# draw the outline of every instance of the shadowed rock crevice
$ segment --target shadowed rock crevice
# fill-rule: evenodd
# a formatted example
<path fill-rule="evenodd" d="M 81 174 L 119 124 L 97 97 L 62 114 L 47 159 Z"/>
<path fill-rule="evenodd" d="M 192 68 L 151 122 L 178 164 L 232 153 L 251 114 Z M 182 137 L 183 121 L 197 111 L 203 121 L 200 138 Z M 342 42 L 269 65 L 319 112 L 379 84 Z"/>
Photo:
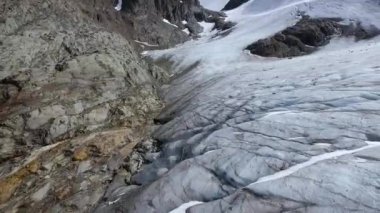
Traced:
<path fill-rule="evenodd" d="M 380 30 L 373 26 L 365 27 L 358 23 L 353 23 L 346 25 L 341 23 L 342 19 L 334 18 L 311 18 L 308 16 L 303 16 L 303 18 L 293 26 L 289 27 L 269 38 L 259 40 L 245 48 L 253 54 L 266 57 L 276 57 L 280 58 L 300 56 L 309 54 L 317 50 L 319 47 L 327 45 L 333 37 L 355 37 L 356 41 L 372 38 L 380 34 Z"/>
<path fill-rule="evenodd" d="M 250 0 L 230 0 L 224 7 L 222 10 L 222 11 L 231 10 L 236 8 L 245 3 L 249 1 Z"/>

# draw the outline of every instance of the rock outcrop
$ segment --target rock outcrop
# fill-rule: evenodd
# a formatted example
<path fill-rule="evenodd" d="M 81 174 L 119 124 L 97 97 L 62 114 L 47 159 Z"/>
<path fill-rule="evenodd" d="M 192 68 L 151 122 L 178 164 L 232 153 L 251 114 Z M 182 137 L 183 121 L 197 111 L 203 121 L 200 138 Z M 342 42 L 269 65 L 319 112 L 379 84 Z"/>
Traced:
<path fill-rule="evenodd" d="M 34 210 L 59 212 L 76 211 L 89 211 L 103 196 L 110 182 L 115 179 L 128 182 L 132 173 L 136 172 L 141 164 L 134 150 L 136 145 L 142 141 L 149 141 L 149 127 L 157 112 L 162 108 L 163 104 L 157 94 L 157 88 L 168 79 L 168 73 L 160 68 L 141 59 L 138 53 L 140 39 L 144 49 L 151 44 L 156 48 L 168 47 L 191 38 L 181 30 L 187 27 L 195 35 L 202 30 L 197 20 L 212 21 L 221 18 L 223 14 L 203 9 L 197 1 L 124 1 L 122 9 L 118 11 L 113 8 L 112 1 L 31 0 L 29 1 L 0 1 L 0 212 L 9 212 L 25 210 L 30 211 Z M 145 153 L 154 150 L 150 144 Z M 165 23 L 164 18 L 178 27 Z"/>
<path fill-rule="evenodd" d="M 170 47 L 196 36 L 203 29 L 197 22 L 202 21 L 223 23 L 224 14 L 203 9 L 197 0 L 181 1 L 153 1 L 143 0 L 119 1 L 85 0 L 81 1 L 67 0 L 31 0 L 29 1 L 1 1 L 0 6 L 0 180 L 0 211 L 34 210 L 59 212 L 76 211 L 90 211 L 104 195 L 112 194 L 114 185 L 131 182 L 131 175 L 139 170 L 145 154 L 156 151 L 155 141 L 149 139 L 149 129 L 155 116 L 163 106 L 157 91 L 160 85 L 168 81 L 169 75 L 166 71 L 140 58 L 138 50 Z M 114 8 L 114 3 L 119 4 L 120 8 Z"/>
<path fill-rule="evenodd" d="M 236 8 L 245 3 L 249 1 L 250 0 L 230 0 L 224 7 L 222 10 L 223 11 L 231 10 Z"/>
<path fill-rule="evenodd" d="M 252 54 L 268 57 L 277 57 L 281 58 L 299 56 L 309 54 L 317 50 L 319 47 L 327 45 L 333 37 L 342 36 L 346 37 L 353 36 L 358 40 L 369 39 L 380 34 L 380 31 L 374 27 L 364 27 L 359 23 L 352 23 L 348 25 L 341 24 L 342 19 L 324 18 L 315 18 L 313 19 L 307 16 L 303 16 L 302 19 L 293 26 L 286 29 L 270 38 L 260 40 L 250 45 L 245 49 L 249 50 Z"/>
<path fill-rule="evenodd" d="M 147 0 L 124 0 L 122 5 L 121 16 L 120 26 L 116 26 L 116 28 L 127 25 L 128 32 L 123 33 L 130 35 L 133 39 L 150 44 L 143 47 L 149 49 L 160 47 L 161 48 L 173 47 L 176 44 L 186 41 L 192 37 L 196 37 L 203 29 L 198 22 L 219 22 L 224 20 L 224 13 L 211 11 L 206 9 L 201 6 L 198 0 L 186 0 L 182 1 L 174 0 L 159 0 L 155 1 Z M 190 34 L 190 38 L 186 32 L 187 30 Z M 110 25 L 115 25 L 115 22 Z"/>

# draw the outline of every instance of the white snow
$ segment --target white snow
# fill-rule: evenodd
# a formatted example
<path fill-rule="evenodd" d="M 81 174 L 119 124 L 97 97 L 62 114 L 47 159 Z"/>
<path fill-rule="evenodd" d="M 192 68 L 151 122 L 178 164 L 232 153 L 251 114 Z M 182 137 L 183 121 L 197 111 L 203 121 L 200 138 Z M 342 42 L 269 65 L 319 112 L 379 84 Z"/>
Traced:
<path fill-rule="evenodd" d="M 117 199 L 113 201 L 109 201 L 108 204 L 108 205 L 112 205 L 120 201 L 121 198 L 120 197 L 118 198 Z M 120 195 L 119 194 L 119 196 L 120 196 Z"/>
<path fill-rule="evenodd" d="M 359 152 L 365 150 L 377 147 L 380 147 L 380 142 L 367 142 L 368 145 L 357 149 L 351 150 L 340 150 L 329 153 L 327 153 L 317 156 L 313 157 L 309 160 L 303 163 L 299 164 L 298 164 L 287 169 L 268 176 L 263 177 L 248 186 L 248 187 L 257 184 L 270 181 L 276 180 L 290 175 L 300 170 L 325 160 L 332 159 L 342 156 Z"/>
<path fill-rule="evenodd" d="M 190 33 L 189 29 L 186 28 L 182 30 L 184 32 L 189 35 Z"/>
<path fill-rule="evenodd" d="M 212 30 L 214 26 L 214 24 L 213 23 L 209 23 L 202 21 L 204 22 L 198 22 L 202 27 L 203 28 L 203 32 L 199 35 L 202 36 L 206 37 L 212 35 Z"/>
<path fill-rule="evenodd" d="M 169 212 L 170 213 L 186 213 L 186 210 L 191 207 L 197 205 L 201 204 L 204 202 L 194 201 L 190 201 L 190 202 L 182 204 L 182 205 L 175 209 Z"/>
<path fill-rule="evenodd" d="M 206 8 L 212 10 L 218 11 L 224 8 L 224 7 L 228 2 L 230 0 L 200 0 L 201 5 Z"/>
<path fill-rule="evenodd" d="M 313 144 L 314 146 L 321 147 L 330 147 L 331 145 L 332 144 L 324 143 L 317 143 Z"/>
<path fill-rule="evenodd" d="M 267 113 L 264 117 L 268 118 L 268 117 L 277 115 L 291 113 L 295 113 L 291 111 L 277 111 L 275 112 L 271 112 Z"/>
<path fill-rule="evenodd" d="M 146 46 L 152 47 L 156 47 L 159 45 L 149 44 L 149 43 L 136 40 L 134 40 L 135 42 Z"/>
<path fill-rule="evenodd" d="M 174 27 L 178 28 L 178 26 L 174 24 L 173 24 L 166 19 L 163 19 L 163 23 L 164 22 Z"/>
<path fill-rule="evenodd" d="M 342 17 L 360 21 L 366 25 L 374 25 L 380 27 L 380 6 L 375 8 L 372 1 L 343 0 L 255 0 L 249 2 L 234 10 L 227 12 L 228 20 L 238 23 L 234 29 L 228 36 L 221 38 L 220 37 L 214 38 L 215 32 L 209 33 L 211 29 L 208 25 L 202 38 L 194 41 L 190 41 L 173 49 L 151 52 L 150 54 L 154 59 L 163 56 L 175 56 L 171 59 L 176 61 L 179 69 L 184 68 L 198 61 L 203 61 L 207 66 L 218 67 L 223 67 L 232 63 L 235 65 L 245 62 L 254 62 L 266 61 L 267 59 L 249 57 L 243 51 L 248 45 L 260 39 L 266 38 L 294 24 L 300 19 L 299 15 L 299 11 L 303 11 L 314 17 Z M 211 71 L 219 73 L 220 69 L 207 69 Z M 227 70 L 224 67 L 223 71 Z"/>
<path fill-rule="evenodd" d="M 118 0 L 118 4 L 114 7 L 116 9 L 114 10 L 120 11 L 122 8 L 122 0 Z"/>

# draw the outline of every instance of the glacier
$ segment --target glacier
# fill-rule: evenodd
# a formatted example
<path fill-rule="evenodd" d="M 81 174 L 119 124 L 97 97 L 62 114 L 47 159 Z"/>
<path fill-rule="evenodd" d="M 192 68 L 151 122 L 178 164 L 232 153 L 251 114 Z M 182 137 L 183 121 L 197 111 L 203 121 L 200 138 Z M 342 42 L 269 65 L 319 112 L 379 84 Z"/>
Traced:
<path fill-rule="evenodd" d="M 206 27 L 201 37 L 170 49 L 145 52 L 146 56 L 158 61 L 169 61 L 174 71 L 173 81 L 162 90 L 167 105 L 157 120 L 161 124 L 153 135 L 163 145 L 158 160 L 144 166 L 142 171 L 133 177 L 135 183 L 141 185 L 139 191 L 121 196 L 121 201 L 113 205 L 100 208 L 99 212 L 106 212 L 112 209 L 121 209 L 131 212 L 169 212 L 184 205 L 189 213 L 202 212 L 380 212 L 380 122 L 380 37 L 359 41 L 349 38 L 333 38 L 328 45 L 309 55 L 284 59 L 259 57 L 244 51 L 245 47 L 258 40 L 269 37 L 294 24 L 301 18 L 300 13 L 306 14 L 314 18 L 342 18 L 344 22 L 358 21 L 365 26 L 380 27 L 380 2 L 376 0 L 252 0 L 235 9 L 227 12 L 227 20 L 237 23 L 227 35 Z M 205 6 L 219 10 L 225 2 L 219 1 Z M 194 206 L 185 205 L 197 201 Z"/>

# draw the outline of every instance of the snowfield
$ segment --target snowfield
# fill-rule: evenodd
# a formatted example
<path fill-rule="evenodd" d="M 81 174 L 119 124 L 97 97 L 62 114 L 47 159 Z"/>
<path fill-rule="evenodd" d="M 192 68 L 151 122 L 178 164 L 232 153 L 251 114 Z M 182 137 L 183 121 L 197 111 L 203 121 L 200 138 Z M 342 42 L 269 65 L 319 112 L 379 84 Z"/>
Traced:
<path fill-rule="evenodd" d="M 223 7 L 227 4 L 229 0 L 200 0 L 201 5 L 206 8 L 212 10 L 218 11 L 222 9 L 223 9 Z"/>
<path fill-rule="evenodd" d="M 264 58 L 248 54 L 243 49 L 253 42 L 270 36 L 296 23 L 300 18 L 300 11 L 314 17 L 342 17 L 345 22 L 360 21 L 363 25 L 380 27 L 380 0 L 252 0 L 237 9 L 227 12 L 228 19 L 237 23 L 232 32 L 225 37 L 219 36 L 208 28 L 200 39 L 190 41 L 173 49 L 147 52 L 154 59 L 167 59 L 172 62 L 177 75 L 164 92 L 168 105 L 158 119 L 163 123 L 153 135 L 163 143 L 160 157 L 134 177 L 135 182 L 144 185 L 138 192 L 124 195 L 118 203 L 102 210 L 123 209 L 129 212 L 168 212 L 179 207 L 178 212 L 198 212 L 282 212 L 286 211 L 309 212 L 380 212 L 380 202 L 380 37 L 356 42 L 351 38 L 334 38 L 329 45 L 310 55 L 286 59 Z M 220 4 L 211 6 L 220 9 Z"/>

